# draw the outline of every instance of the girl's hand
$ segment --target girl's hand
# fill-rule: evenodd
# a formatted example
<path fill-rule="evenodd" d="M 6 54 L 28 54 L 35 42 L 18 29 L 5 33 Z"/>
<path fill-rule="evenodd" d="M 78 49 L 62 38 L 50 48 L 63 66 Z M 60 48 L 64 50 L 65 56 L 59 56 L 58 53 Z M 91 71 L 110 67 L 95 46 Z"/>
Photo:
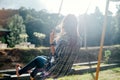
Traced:
<path fill-rule="evenodd" d="M 54 41 L 54 29 L 50 34 L 50 43 L 51 45 Z"/>

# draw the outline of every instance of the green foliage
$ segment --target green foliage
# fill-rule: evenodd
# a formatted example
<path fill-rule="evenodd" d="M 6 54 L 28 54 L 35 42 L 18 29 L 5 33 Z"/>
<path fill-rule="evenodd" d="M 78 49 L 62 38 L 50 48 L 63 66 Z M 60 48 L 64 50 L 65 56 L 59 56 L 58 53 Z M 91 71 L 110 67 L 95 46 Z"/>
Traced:
<path fill-rule="evenodd" d="M 25 33 L 21 33 L 23 34 L 19 34 L 20 38 L 24 40 L 24 42 L 27 42 L 27 37 L 29 36 Z"/>
<path fill-rule="evenodd" d="M 118 62 L 120 61 L 120 45 L 118 46 L 116 46 L 113 48 L 111 56 L 110 55 L 111 61 L 115 60 L 113 61 Z"/>
<path fill-rule="evenodd" d="M 120 32 L 120 5 L 118 5 L 117 8 L 118 9 L 115 17 L 115 22 L 114 26 L 115 24 L 114 29 L 114 37 L 115 35 L 114 40 L 115 45 L 116 44 L 120 44 L 120 34 L 119 36 Z"/>
<path fill-rule="evenodd" d="M 108 61 L 111 55 L 111 51 L 109 50 L 105 50 L 105 54 L 104 52 L 105 56 L 104 54 L 105 59 L 105 63 L 108 63 Z"/>
<path fill-rule="evenodd" d="M 34 32 L 33 35 L 39 39 L 41 43 L 41 46 L 44 38 L 45 40 L 46 35 L 42 33 Z"/>
<path fill-rule="evenodd" d="M 28 9 L 23 7 L 19 9 L 19 15 L 23 17 L 26 28 L 26 31 L 29 37 L 28 36 L 28 41 L 38 46 L 42 45 L 41 44 L 38 40 L 38 38 L 37 38 L 32 34 L 35 32 L 42 33 L 46 35 L 46 36 L 43 42 L 43 45 L 48 46 L 49 44 L 49 33 L 50 33 L 52 29 L 56 27 L 56 25 L 60 23 L 64 16 L 63 15 L 59 16 L 57 15 L 59 14 L 52 13 L 48 13 L 47 10 L 43 10 L 37 11 L 34 9 Z M 80 31 L 80 35 L 81 35 L 83 41 L 82 41 L 84 44 L 85 34 L 85 29 L 86 27 L 87 46 L 99 46 L 101 38 L 102 30 L 103 26 L 104 16 L 101 11 L 100 11 L 98 7 L 96 7 L 94 13 L 90 14 L 84 14 L 79 16 Z M 109 11 L 108 16 L 106 32 L 105 36 L 104 45 L 110 45 L 114 43 L 112 42 L 118 43 L 120 38 L 119 36 L 120 32 L 118 28 L 119 25 L 117 24 L 120 24 L 119 21 L 119 16 L 116 16 L 116 20 L 112 15 L 112 12 Z M 116 25 L 116 29 L 115 27 Z"/>
<path fill-rule="evenodd" d="M 105 15 L 103 15 L 101 11 L 100 11 L 98 7 L 96 7 L 95 10 L 95 12 L 91 14 L 87 14 L 81 15 L 79 17 L 80 30 L 80 34 L 83 40 L 83 44 L 84 44 L 85 38 L 86 35 L 87 42 L 86 40 L 87 46 L 99 46 L 100 44 L 101 36 L 103 29 L 103 23 Z M 113 21 L 112 13 L 109 11 L 109 15 L 106 17 L 108 18 L 107 21 L 106 32 L 105 34 L 104 45 L 110 45 L 114 42 L 113 41 L 112 37 L 114 36 L 113 34 L 114 30 L 113 32 L 113 24 L 114 26 Z"/>
<path fill-rule="evenodd" d="M 44 39 L 46 36 L 46 35 L 42 33 L 34 32 L 33 34 L 40 39 Z"/>
<path fill-rule="evenodd" d="M 34 9 L 27 9 L 23 7 L 22 6 L 19 10 L 19 14 L 23 17 L 25 25 L 26 25 L 26 33 L 27 33 L 29 37 L 28 38 L 28 42 L 30 42 L 36 45 L 36 46 L 40 46 L 42 44 L 38 41 L 38 37 L 37 39 L 33 34 L 35 32 L 42 33 L 46 35 L 45 40 L 44 38 L 43 45 L 47 46 L 45 45 L 49 45 L 49 34 L 56 25 L 62 20 L 63 16 L 58 16 L 58 14 L 51 14 L 46 11 L 48 10 L 43 10 L 37 11 Z"/>
<path fill-rule="evenodd" d="M 103 14 L 101 13 L 98 7 L 96 7 L 95 12 L 92 14 L 88 14 L 90 15 L 86 14 L 79 16 L 79 18 L 80 22 L 79 22 L 81 30 L 80 31 L 81 35 L 82 33 L 83 42 L 84 44 L 85 39 L 84 41 L 85 37 L 86 34 L 87 42 L 87 46 L 99 46 L 100 42 L 101 35 L 102 31 L 103 18 L 104 18 Z"/>
<path fill-rule="evenodd" d="M 45 35 L 46 32 L 42 30 L 45 28 L 43 24 L 42 25 L 41 20 L 33 20 L 26 23 L 26 31 L 29 37 L 28 38 L 28 42 L 30 42 L 36 45 L 37 46 L 41 45 L 40 40 L 39 42 L 38 38 L 33 35 L 34 32 L 44 33 Z"/>
<path fill-rule="evenodd" d="M 25 39 L 21 38 L 20 35 L 21 34 L 26 34 L 25 24 L 24 26 L 23 21 L 23 20 L 21 16 L 17 15 L 14 15 L 14 16 L 10 18 L 7 24 L 8 28 L 10 31 L 10 33 L 7 37 L 7 41 L 10 47 L 14 47 L 15 44 L 19 44 L 19 43 L 24 41 Z M 28 39 L 26 39 L 26 40 L 27 40 Z"/>
<path fill-rule="evenodd" d="M 0 41 L 3 43 L 7 42 L 6 41 L 5 37 L 0 37 Z"/>

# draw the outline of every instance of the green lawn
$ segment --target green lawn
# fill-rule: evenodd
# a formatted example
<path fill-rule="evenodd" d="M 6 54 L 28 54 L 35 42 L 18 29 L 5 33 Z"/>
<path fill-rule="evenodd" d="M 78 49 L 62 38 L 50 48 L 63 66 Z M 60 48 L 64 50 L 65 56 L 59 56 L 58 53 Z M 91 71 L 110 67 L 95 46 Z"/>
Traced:
<path fill-rule="evenodd" d="M 120 67 L 116 67 L 118 68 L 107 69 L 109 70 L 100 71 L 99 76 L 99 80 L 120 80 Z M 84 73 L 86 74 L 78 75 L 71 75 L 59 78 L 56 80 L 94 80 L 95 74 L 96 73 Z M 54 80 L 52 79 L 46 79 L 49 80 Z"/>

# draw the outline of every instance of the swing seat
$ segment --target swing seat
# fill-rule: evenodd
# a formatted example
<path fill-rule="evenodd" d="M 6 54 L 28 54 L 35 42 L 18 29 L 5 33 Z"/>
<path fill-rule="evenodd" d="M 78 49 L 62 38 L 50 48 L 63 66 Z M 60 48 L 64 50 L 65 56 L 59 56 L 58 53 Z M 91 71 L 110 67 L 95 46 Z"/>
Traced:
<path fill-rule="evenodd" d="M 71 70 L 71 68 L 74 62 L 77 57 L 77 53 L 79 52 L 80 48 L 80 47 L 79 43 L 73 44 L 75 43 L 70 43 L 69 45 L 66 41 L 62 41 L 60 45 L 57 47 L 55 52 L 57 56 L 56 61 L 55 59 L 55 64 L 51 66 L 49 70 L 47 72 L 50 74 L 46 77 L 56 78 L 64 76 L 68 74 L 69 74 L 69 73 Z"/>

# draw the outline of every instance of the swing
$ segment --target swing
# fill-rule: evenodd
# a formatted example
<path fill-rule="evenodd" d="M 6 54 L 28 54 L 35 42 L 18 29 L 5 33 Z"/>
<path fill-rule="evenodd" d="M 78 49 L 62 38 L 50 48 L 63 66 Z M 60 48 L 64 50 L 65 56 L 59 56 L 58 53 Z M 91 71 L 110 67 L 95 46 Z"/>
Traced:
<path fill-rule="evenodd" d="M 60 45 L 56 51 L 58 51 L 59 54 L 60 52 L 58 60 L 54 66 L 50 69 L 50 75 L 49 76 L 54 78 L 63 76 L 68 74 L 70 70 L 77 55 L 77 52 L 79 52 L 79 46 L 77 45 L 72 45 L 72 44 L 68 46 L 64 45 Z M 100 65 L 100 63 L 102 55 L 102 49 L 104 42 L 105 31 L 106 27 L 107 19 L 107 15 L 109 3 L 109 0 L 107 0 L 106 3 L 105 18 L 104 17 L 103 29 L 101 39 L 100 49 L 98 57 L 98 62 L 96 71 L 96 75 L 95 80 L 98 80 Z M 112 0 L 115 1 L 120 1 L 118 0 Z"/>
<path fill-rule="evenodd" d="M 72 42 L 69 44 L 66 43 L 68 42 L 63 41 L 56 49 L 55 53 L 57 53 L 57 60 L 56 58 L 55 63 L 47 72 L 50 74 L 46 77 L 55 78 L 56 78 L 64 76 L 70 73 L 72 66 L 74 62 L 77 58 L 77 54 L 79 53 L 80 49 L 80 39 L 81 38 L 77 39 L 77 43 L 74 44 L 74 42 Z M 58 16 L 60 13 L 60 11 L 62 6 L 63 0 L 61 2 L 61 4 L 59 10 Z M 88 11 L 88 8 L 87 9 Z"/>
<path fill-rule="evenodd" d="M 68 45 L 67 46 L 66 42 L 62 42 L 61 45 L 60 44 L 56 50 L 58 57 L 56 60 L 54 65 L 50 68 L 48 72 L 49 72 L 50 76 L 49 74 L 49 77 L 55 78 L 67 75 L 67 73 L 68 75 L 74 62 L 77 57 L 77 53 L 79 52 L 80 48 L 79 43 L 76 43 L 75 45 L 72 43 Z"/>

